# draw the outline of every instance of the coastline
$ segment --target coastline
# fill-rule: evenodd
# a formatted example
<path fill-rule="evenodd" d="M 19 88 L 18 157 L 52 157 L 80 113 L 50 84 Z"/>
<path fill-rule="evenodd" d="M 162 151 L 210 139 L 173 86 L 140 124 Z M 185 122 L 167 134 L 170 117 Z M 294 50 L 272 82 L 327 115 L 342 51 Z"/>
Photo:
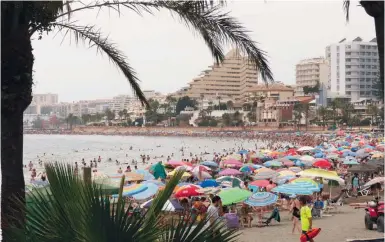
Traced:
<path fill-rule="evenodd" d="M 71 130 L 24 130 L 24 134 L 49 135 L 101 135 L 134 136 L 199 136 L 208 137 L 206 136 L 214 137 L 253 136 L 256 134 L 264 134 L 273 132 L 276 133 L 294 133 L 299 132 L 292 129 L 294 127 L 282 128 L 264 126 L 266 127 L 191 127 L 114 127 L 109 126 L 105 127 L 76 127 Z M 309 127 L 307 133 L 329 133 L 332 131 L 324 130 L 319 127 Z M 300 132 L 305 132 L 305 130 L 300 130 Z"/>

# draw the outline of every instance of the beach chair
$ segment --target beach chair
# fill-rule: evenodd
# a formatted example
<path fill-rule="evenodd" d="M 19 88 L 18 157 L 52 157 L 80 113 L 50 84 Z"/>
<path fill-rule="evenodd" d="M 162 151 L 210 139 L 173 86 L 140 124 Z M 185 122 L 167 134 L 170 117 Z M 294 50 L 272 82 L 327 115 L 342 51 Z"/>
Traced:
<path fill-rule="evenodd" d="M 371 192 L 370 187 L 366 186 L 368 187 L 361 187 L 361 188 L 358 192 L 357 190 L 357 195 L 364 196 L 368 196 L 370 193 Z"/>

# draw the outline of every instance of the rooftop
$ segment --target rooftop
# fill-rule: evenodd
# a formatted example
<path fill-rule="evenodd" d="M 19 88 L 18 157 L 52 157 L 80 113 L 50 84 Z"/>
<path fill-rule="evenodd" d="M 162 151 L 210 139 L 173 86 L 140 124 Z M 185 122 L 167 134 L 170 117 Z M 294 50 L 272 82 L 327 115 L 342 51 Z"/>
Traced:
<path fill-rule="evenodd" d="M 271 84 L 259 84 L 254 86 L 250 88 L 249 92 L 267 91 L 293 91 L 294 93 L 294 89 L 285 85 L 281 83 L 273 83 Z"/>

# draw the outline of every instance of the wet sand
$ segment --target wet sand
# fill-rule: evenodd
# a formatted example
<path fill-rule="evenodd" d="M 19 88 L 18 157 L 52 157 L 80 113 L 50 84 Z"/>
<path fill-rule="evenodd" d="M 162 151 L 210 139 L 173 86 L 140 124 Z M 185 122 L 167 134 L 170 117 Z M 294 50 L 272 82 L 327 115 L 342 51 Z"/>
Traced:
<path fill-rule="evenodd" d="M 364 220 L 364 209 L 354 209 L 347 205 L 340 207 L 339 213 L 333 213 L 333 216 L 313 219 L 313 227 L 318 227 L 322 229 L 319 235 L 315 238 L 314 242 L 342 242 L 348 239 L 364 239 L 383 238 L 384 235 L 376 231 L 377 230 L 371 231 L 365 229 Z M 298 242 L 300 236 L 297 230 L 296 234 L 291 234 L 292 224 L 287 211 L 283 211 L 281 214 L 281 223 L 275 222 L 272 226 L 260 228 L 255 227 L 251 228 L 245 228 L 241 230 L 242 234 L 239 241 L 244 242 Z"/>

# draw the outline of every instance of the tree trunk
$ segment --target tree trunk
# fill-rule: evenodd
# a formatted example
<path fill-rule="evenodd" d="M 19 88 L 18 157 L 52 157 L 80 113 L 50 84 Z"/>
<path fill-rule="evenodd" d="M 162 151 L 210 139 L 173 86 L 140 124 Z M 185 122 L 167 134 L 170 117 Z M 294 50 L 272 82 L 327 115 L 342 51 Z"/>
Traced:
<path fill-rule="evenodd" d="M 384 40 L 384 1 L 360 1 L 360 3 L 365 10 L 367 14 L 374 18 L 376 34 L 378 49 L 380 69 L 380 80 L 381 88 L 380 93 L 384 96 Z M 384 98 L 383 96 L 381 97 Z"/>
<path fill-rule="evenodd" d="M 23 22 L 23 19 L 18 8 L 13 8 L 2 11 L 2 41 L 1 46 L 2 48 L 1 55 L 2 62 L 1 71 L 1 140 L 2 144 L 1 151 L 2 184 L 1 189 L 1 222 L 3 241 L 10 241 L 11 237 L 7 234 L 7 228 L 11 225 L 21 227 L 25 224 L 25 216 L 24 207 L 21 207 L 18 201 L 25 202 L 25 186 L 23 172 L 23 113 L 32 100 L 32 70 L 34 58 L 27 24 Z"/>

